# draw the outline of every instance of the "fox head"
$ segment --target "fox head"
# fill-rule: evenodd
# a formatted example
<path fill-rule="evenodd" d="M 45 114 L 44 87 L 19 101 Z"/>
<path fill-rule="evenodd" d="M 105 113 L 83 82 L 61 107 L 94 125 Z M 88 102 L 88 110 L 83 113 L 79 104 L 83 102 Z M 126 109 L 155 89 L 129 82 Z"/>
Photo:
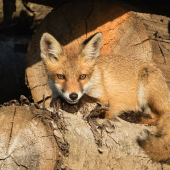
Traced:
<path fill-rule="evenodd" d="M 68 103 L 73 104 L 77 103 L 79 100 L 86 92 L 91 85 L 92 84 L 90 80 L 92 76 L 95 65 L 100 54 L 100 50 L 102 42 L 102 33 L 99 32 L 92 36 L 88 39 L 84 41 L 84 42 L 81 46 L 80 50 L 78 54 L 74 54 L 72 51 L 68 52 L 69 51 L 64 50 L 57 40 L 51 35 L 48 33 L 44 33 L 41 38 L 40 43 L 41 57 L 46 69 L 48 75 L 50 87 L 52 88 L 52 91 L 57 91 L 58 94 L 68 102 Z"/>

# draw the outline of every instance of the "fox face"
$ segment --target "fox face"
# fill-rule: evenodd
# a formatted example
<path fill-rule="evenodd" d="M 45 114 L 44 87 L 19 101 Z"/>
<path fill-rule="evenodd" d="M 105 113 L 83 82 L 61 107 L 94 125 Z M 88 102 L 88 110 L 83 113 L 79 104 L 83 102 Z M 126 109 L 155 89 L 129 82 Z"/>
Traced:
<path fill-rule="evenodd" d="M 44 33 L 41 39 L 40 43 L 41 57 L 46 69 L 48 75 L 48 79 L 49 85 L 52 90 L 53 98 L 60 96 L 65 99 L 68 103 L 73 104 L 77 103 L 80 99 L 92 86 L 91 80 L 92 78 L 94 68 L 98 58 L 100 54 L 100 50 L 102 42 L 102 33 L 98 33 L 94 35 L 85 41 L 81 46 L 79 53 L 77 54 L 72 51 L 66 51 L 53 36 L 47 33 Z"/>

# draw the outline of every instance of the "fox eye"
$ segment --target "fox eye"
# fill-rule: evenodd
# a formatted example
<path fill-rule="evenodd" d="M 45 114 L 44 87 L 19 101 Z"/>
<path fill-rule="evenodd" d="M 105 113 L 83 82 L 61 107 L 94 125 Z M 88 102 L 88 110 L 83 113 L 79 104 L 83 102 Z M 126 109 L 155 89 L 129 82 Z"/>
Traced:
<path fill-rule="evenodd" d="M 84 80 L 86 78 L 86 74 L 83 74 L 79 76 L 80 81 L 81 80 Z"/>
<path fill-rule="evenodd" d="M 57 74 L 57 77 L 60 79 L 65 79 L 65 76 L 61 74 Z"/>

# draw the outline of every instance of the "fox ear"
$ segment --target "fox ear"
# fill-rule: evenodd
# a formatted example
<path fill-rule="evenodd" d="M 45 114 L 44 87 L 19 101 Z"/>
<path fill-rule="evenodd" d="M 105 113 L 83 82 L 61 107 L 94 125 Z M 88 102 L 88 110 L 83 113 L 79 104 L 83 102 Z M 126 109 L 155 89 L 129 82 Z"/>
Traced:
<path fill-rule="evenodd" d="M 57 40 L 51 35 L 47 33 L 44 33 L 41 38 L 40 43 L 41 57 L 45 62 L 49 60 L 53 62 L 56 62 L 56 60 L 59 60 L 59 56 L 63 54 L 63 50 L 61 46 Z"/>
<path fill-rule="evenodd" d="M 103 37 L 101 32 L 100 32 L 98 33 L 97 33 L 88 39 L 83 43 L 83 47 L 84 46 L 82 50 L 82 56 L 85 57 L 86 61 L 93 61 L 91 60 L 96 59 L 98 58 L 100 54 L 100 50 L 102 43 Z"/>

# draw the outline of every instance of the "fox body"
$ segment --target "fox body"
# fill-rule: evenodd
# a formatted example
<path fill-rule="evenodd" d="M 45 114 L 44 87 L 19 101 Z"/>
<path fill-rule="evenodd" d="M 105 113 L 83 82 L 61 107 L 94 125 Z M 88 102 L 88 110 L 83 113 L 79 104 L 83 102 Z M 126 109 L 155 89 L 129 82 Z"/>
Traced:
<path fill-rule="evenodd" d="M 149 120 L 142 120 L 141 123 L 147 123 L 152 124 L 156 122 L 157 128 L 157 134 L 155 135 L 148 134 L 148 138 L 145 140 L 138 140 L 139 143 L 145 150 L 153 160 L 160 161 L 170 158 L 170 143 L 168 143 L 170 139 L 170 131 L 169 133 L 170 125 L 170 93 L 164 78 L 161 72 L 152 61 L 138 57 L 130 56 L 116 56 L 112 55 L 104 56 L 100 56 L 100 50 L 102 42 L 102 33 L 97 33 L 85 41 L 81 46 L 78 54 L 64 50 L 56 39 L 51 35 L 47 33 L 44 33 L 40 42 L 41 56 L 44 64 L 47 71 L 49 84 L 52 90 L 53 98 L 54 99 L 60 96 L 66 100 L 69 104 L 74 104 L 82 100 L 85 95 L 93 98 L 102 103 L 109 103 L 110 107 L 110 110 L 105 112 L 104 118 L 111 118 L 114 116 L 126 111 L 141 111 L 150 114 L 153 119 Z M 163 146 L 169 146 L 168 150 Z"/>

